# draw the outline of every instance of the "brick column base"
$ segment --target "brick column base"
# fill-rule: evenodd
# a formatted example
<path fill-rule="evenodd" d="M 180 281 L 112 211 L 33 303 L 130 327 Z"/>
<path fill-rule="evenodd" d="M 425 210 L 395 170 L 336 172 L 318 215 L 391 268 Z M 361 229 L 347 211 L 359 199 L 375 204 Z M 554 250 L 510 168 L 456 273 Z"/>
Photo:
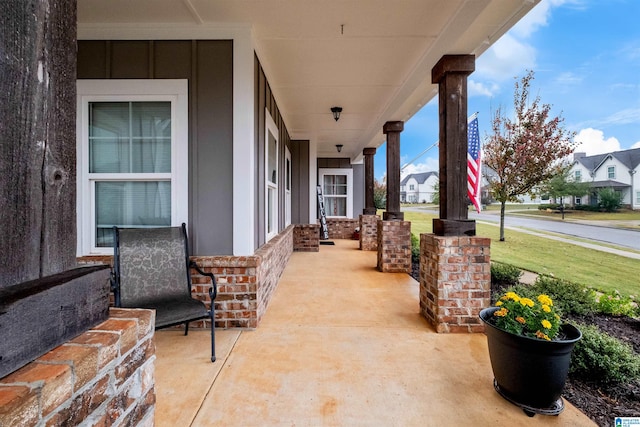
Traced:
<path fill-rule="evenodd" d="M 369 251 L 375 251 L 378 249 L 377 232 L 377 223 L 380 217 L 376 215 L 360 215 L 360 237 L 359 246 L 360 250 Z"/>
<path fill-rule="evenodd" d="M 407 221 L 389 220 L 391 221 L 378 220 L 377 225 L 377 248 L 378 252 L 377 261 L 377 267 L 380 272 L 398 272 L 411 273 L 411 223 Z"/>
<path fill-rule="evenodd" d="M 484 327 L 478 316 L 481 309 L 490 305 L 490 238 L 458 236 L 437 236 L 433 234 L 420 234 L 420 312 L 436 329 L 438 333 L 462 332 L 467 333 L 484 331 Z"/>

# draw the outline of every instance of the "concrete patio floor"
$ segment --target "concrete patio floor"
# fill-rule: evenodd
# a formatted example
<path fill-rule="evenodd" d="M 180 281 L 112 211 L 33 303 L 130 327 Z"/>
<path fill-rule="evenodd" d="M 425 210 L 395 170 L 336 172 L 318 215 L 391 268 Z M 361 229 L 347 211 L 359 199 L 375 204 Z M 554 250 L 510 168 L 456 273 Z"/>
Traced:
<path fill-rule="evenodd" d="M 209 362 L 209 331 L 193 331 L 186 337 L 178 330 L 157 331 L 156 389 L 157 397 L 155 426 L 435 426 L 458 425 L 491 426 L 530 426 L 534 425 L 585 426 L 596 425 L 567 401 L 563 413 L 556 417 L 539 415 L 529 419 L 520 409 L 504 400 L 494 391 L 485 334 L 436 334 L 419 313 L 418 299 L 419 285 L 407 274 L 380 273 L 375 269 L 377 253 L 358 251 L 358 241 L 336 240 L 336 246 L 321 246 L 319 253 L 293 253 L 262 322 L 256 330 L 216 330 L 218 361 Z"/>

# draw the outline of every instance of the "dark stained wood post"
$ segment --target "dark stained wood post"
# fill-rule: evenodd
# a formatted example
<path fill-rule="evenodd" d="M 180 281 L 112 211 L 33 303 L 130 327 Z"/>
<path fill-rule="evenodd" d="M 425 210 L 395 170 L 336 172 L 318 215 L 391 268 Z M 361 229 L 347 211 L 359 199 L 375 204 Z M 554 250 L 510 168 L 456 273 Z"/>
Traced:
<path fill-rule="evenodd" d="M 385 123 L 383 127 L 383 133 L 387 135 L 386 141 L 387 147 L 387 190 L 386 211 L 383 215 L 383 220 L 403 220 L 404 216 L 400 208 L 400 133 L 404 129 L 404 121 L 391 121 Z"/>
<path fill-rule="evenodd" d="M 76 0 L 5 0 L 0 20 L 0 92 L 3 100 L 0 104 L 0 252 L 0 289 L 22 282 L 61 272 L 76 266 L 76 133 L 75 129 L 76 93 Z"/>
<path fill-rule="evenodd" d="M 439 172 L 440 178 L 439 191 L 440 203 L 439 218 L 433 220 L 433 228 L 434 234 L 442 236 L 464 235 L 475 236 L 475 221 L 468 219 L 467 170 L 467 76 L 475 70 L 475 55 L 444 55 L 432 70 L 432 83 L 438 83 L 439 87 Z"/>
<path fill-rule="evenodd" d="M 365 207 L 362 214 L 369 215 L 375 215 L 377 211 L 374 199 L 374 156 L 376 152 L 376 148 L 365 148 L 363 151 L 364 156 L 365 176 Z"/>

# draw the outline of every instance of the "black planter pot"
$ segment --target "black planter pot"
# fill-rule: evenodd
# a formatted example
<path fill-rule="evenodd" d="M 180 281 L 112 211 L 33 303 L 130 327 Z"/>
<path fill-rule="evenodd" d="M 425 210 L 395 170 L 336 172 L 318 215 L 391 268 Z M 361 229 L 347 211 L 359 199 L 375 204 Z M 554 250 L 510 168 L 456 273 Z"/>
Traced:
<path fill-rule="evenodd" d="M 485 333 L 488 339 L 489 354 L 494 375 L 494 388 L 506 399 L 522 408 L 528 416 L 537 414 L 557 415 L 565 408 L 561 396 L 569 370 L 571 353 L 576 343 L 582 336 L 581 332 L 572 325 L 562 324 L 560 334 L 563 338 L 559 340 L 549 341 L 515 335 L 498 328 L 488 321 L 499 307 L 492 307 L 481 310 L 480 317 L 485 324 Z"/>

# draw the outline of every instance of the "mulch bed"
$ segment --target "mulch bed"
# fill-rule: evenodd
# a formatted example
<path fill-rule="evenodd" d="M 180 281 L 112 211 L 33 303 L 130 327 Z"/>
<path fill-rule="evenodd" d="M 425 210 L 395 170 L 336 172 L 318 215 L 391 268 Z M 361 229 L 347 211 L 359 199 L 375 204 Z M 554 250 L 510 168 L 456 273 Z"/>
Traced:
<path fill-rule="evenodd" d="M 563 393 L 564 398 L 579 409 L 600 426 L 613 426 L 616 417 L 640 417 L 640 381 L 635 381 L 627 385 L 602 388 L 598 386 L 569 378 Z M 572 319 L 583 323 L 596 325 L 603 331 L 633 345 L 635 353 L 640 353 L 640 321 L 626 317 L 619 317 L 599 314 Z"/>
<path fill-rule="evenodd" d="M 621 386 L 614 386 L 605 388 L 582 381 L 569 378 L 562 396 L 600 426 L 610 426 L 614 425 L 616 417 L 640 417 L 640 380 Z M 632 345 L 636 353 L 640 353 L 640 320 L 630 318 L 598 314 L 570 319 L 581 323 L 597 325 L 603 331 Z M 419 266 L 415 262 L 412 266 L 412 277 L 419 282 Z"/>

